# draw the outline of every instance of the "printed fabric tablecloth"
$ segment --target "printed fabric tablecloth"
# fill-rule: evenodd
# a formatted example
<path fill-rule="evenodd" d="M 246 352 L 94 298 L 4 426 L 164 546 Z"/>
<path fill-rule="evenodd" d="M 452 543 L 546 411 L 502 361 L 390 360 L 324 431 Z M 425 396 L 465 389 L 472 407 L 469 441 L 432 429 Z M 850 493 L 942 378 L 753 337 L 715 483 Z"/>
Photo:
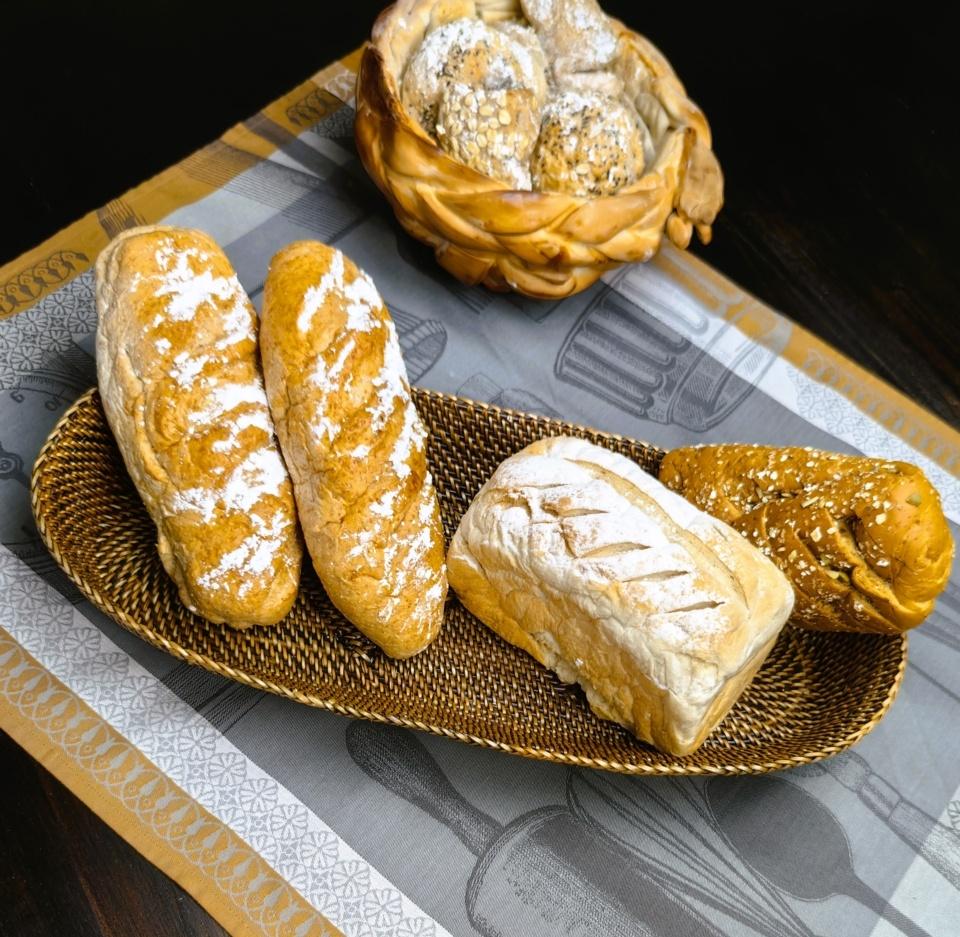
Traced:
<path fill-rule="evenodd" d="M 68 405 L 95 382 L 93 261 L 108 239 L 127 226 L 159 220 L 206 229 L 223 245 L 257 305 L 270 255 L 292 239 L 317 238 L 339 246 L 372 274 L 394 315 L 411 381 L 426 387 L 564 418 L 670 447 L 683 443 L 738 440 L 807 445 L 912 461 L 922 466 L 941 492 L 955 538 L 960 517 L 960 435 L 689 255 L 667 248 L 651 264 L 618 270 L 583 294 L 558 302 L 538 302 L 462 287 L 441 272 L 428 250 L 403 234 L 358 162 L 352 139 L 354 55 L 332 66 L 192 157 L 87 217 L 0 272 L 0 725 L 114 828 L 190 892 L 233 934 L 531 937 L 559 934 L 681 935 L 679 900 L 705 934 L 752 937 L 960 934 L 960 735 L 953 732 L 960 714 L 960 590 L 955 577 L 931 619 L 910 640 L 910 660 L 900 695 L 888 716 L 855 750 L 811 767 L 759 778 L 629 778 L 530 761 L 429 736 L 349 720 L 228 682 L 163 654 L 125 632 L 84 601 L 42 547 L 31 519 L 29 470 L 47 433 Z"/>

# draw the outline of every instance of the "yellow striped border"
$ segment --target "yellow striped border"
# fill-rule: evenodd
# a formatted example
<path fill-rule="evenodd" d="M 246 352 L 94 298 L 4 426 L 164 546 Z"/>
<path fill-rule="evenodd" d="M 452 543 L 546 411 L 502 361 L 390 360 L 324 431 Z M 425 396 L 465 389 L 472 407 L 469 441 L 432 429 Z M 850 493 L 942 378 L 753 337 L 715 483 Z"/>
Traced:
<path fill-rule="evenodd" d="M 0 727 L 114 830 L 199 902 L 234 937 L 342 937 L 342 932 L 321 915 L 236 834 L 194 800 L 18 644 L 6 630 L 0 627 Z"/>

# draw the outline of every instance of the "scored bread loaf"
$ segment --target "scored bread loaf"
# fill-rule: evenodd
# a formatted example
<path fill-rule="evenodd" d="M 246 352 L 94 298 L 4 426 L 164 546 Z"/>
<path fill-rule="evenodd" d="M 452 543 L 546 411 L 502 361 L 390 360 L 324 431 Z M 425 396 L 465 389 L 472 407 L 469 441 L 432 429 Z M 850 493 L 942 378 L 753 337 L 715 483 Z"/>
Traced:
<path fill-rule="evenodd" d="M 678 448 L 667 454 L 660 468 L 660 480 L 702 509 L 733 525 L 766 553 L 790 578 L 797 594 L 793 623 L 812 629 L 897 634 L 916 626 L 931 612 L 937 595 L 946 587 L 955 549 L 937 492 L 920 469 L 911 464 L 793 447 L 783 448 L 736 444 Z"/>
<path fill-rule="evenodd" d="M 444 561 L 444 543 L 438 503 L 426 462 L 426 434 L 413 403 L 394 325 L 372 281 L 337 249 L 306 240 L 287 246 L 272 259 L 265 286 L 261 328 L 261 350 L 268 396 L 281 447 L 291 473 L 304 538 L 320 580 L 337 609 L 390 656 L 403 659 L 422 650 L 435 638 L 441 625 L 447 588 Z"/>
<path fill-rule="evenodd" d="M 792 590 L 778 569 L 741 536 L 672 493 L 627 458 L 579 439 L 561 437 L 538 441 L 503 462 L 473 500 L 450 544 L 448 564 L 450 583 L 466 608 L 508 641 L 527 651 L 567 682 L 579 682 L 596 714 L 626 726 L 637 736 L 676 756 L 693 752 L 728 711 L 769 653 L 792 607 Z"/>
<path fill-rule="evenodd" d="M 291 484 L 275 441 L 257 356 L 256 314 L 225 255 L 208 235 L 196 231 L 151 225 L 122 232 L 101 252 L 96 265 L 96 299 L 99 318 L 96 345 L 98 380 L 103 407 L 131 477 L 158 529 L 158 550 L 165 569 L 178 586 L 183 603 L 203 618 L 240 628 L 277 623 L 290 609 L 297 594 L 301 556 Z"/>

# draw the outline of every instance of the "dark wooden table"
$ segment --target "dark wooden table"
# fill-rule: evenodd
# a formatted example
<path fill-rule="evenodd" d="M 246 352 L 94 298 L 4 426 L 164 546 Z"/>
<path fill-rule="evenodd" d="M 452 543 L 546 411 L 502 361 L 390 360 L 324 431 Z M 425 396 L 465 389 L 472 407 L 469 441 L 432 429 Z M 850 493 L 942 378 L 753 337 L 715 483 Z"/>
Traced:
<path fill-rule="evenodd" d="M 935 13 L 917 5 L 879 14 L 875 4 L 770 5 L 762 12 L 721 4 L 709 10 L 608 1 L 607 8 L 650 36 L 670 58 L 691 94 L 710 118 L 727 185 L 727 200 L 710 247 L 697 251 L 718 269 L 955 425 L 960 427 L 960 238 L 960 149 L 952 97 L 954 52 L 951 34 Z M 275 0 L 257 17 L 227 3 L 50 7 L 6 12 L 5 153 L 15 164 L 0 184 L 6 223 L 0 231 L 0 262 L 13 258 L 69 222 L 174 162 L 275 98 L 330 60 L 360 44 L 380 3 L 352 0 L 347 12 L 322 12 L 324 5 Z M 3 809 L 0 819 L 0 935 L 220 935 L 221 930 L 187 895 L 132 850 L 10 740 L 1 736 Z"/>

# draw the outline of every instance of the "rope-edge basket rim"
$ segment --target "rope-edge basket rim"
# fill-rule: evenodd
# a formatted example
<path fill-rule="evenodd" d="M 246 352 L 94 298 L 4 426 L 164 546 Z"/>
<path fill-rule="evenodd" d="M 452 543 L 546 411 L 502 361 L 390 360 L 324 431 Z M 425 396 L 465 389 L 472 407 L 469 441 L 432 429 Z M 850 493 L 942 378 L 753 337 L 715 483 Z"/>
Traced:
<path fill-rule="evenodd" d="M 418 730 L 481 747 L 537 760 L 640 776 L 729 775 L 757 775 L 813 763 L 838 754 L 857 743 L 873 730 L 890 709 L 900 689 L 907 664 L 908 636 L 900 634 L 901 651 L 899 665 L 882 703 L 866 722 L 834 744 L 788 757 L 759 762 L 734 762 L 711 765 L 686 764 L 678 760 L 671 764 L 615 761 L 552 749 L 518 745 L 458 731 L 442 725 L 361 709 L 287 687 L 227 665 L 169 639 L 137 621 L 104 597 L 75 572 L 50 534 L 41 500 L 40 484 L 48 458 L 77 412 L 93 401 L 99 392 L 94 386 L 81 395 L 61 416 L 40 449 L 32 470 L 30 484 L 31 508 L 41 539 L 61 569 L 91 603 L 127 630 L 172 656 L 233 681 L 316 708 L 354 718 Z M 541 422 L 563 426 L 563 421 L 423 388 L 415 388 L 416 394 L 468 407 L 481 408 L 508 419 L 536 417 Z M 606 438 L 656 448 L 628 437 L 587 427 L 579 427 Z"/>

